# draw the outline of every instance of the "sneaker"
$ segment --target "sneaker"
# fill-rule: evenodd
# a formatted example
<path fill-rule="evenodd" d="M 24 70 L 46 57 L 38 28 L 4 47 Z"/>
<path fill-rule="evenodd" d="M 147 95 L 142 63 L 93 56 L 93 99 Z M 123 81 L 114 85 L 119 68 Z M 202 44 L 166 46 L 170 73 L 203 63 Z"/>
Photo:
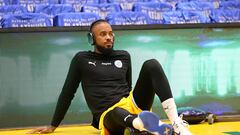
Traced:
<path fill-rule="evenodd" d="M 142 122 L 143 123 L 144 129 L 151 133 L 155 135 L 172 135 L 173 131 L 173 127 L 172 126 L 168 124 L 164 124 L 156 114 L 148 111 L 142 111 L 138 116 Z"/>
<path fill-rule="evenodd" d="M 136 129 L 128 127 L 126 129 L 125 127 L 124 134 L 125 135 L 154 135 L 146 131 L 140 131 Z"/>
<path fill-rule="evenodd" d="M 178 118 L 178 119 L 174 121 L 173 126 L 175 134 L 176 135 L 194 135 L 189 131 L 188 127 L 189 129 L 189 125 L 184 119 L 183 121 L 181 116 L 179 117 Z"/>

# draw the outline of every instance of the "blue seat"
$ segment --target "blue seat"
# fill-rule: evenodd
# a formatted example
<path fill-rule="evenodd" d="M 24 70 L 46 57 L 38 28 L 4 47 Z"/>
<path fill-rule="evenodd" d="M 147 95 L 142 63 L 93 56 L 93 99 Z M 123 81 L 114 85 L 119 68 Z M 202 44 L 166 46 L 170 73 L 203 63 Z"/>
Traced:
<path fill-rule="evenodd" d="M 147 14 L 149 17 L 152 25 L 153 24 L 162 24 L 163 22 L 163 12 L 167 11 L 171 11 L 173 10 L 173 6 L 171 4 L 167 3 L 159 3 L 153 2 L 149 2 L 147 3 L 136 3 L 134 6 L 134 11 L 138 12 L 142 12 Z"/>
<path fill-rule="evenodd" d="M 62 4 L 72 4 L 76 3 L 87 4 L 98 4 L 99 2 L 99 0 L 59 0 L 59 3 Z"/>
<path fill-rule="evenodd" d="M 13 5 L 17 5 L 19 2 L 19 0 L 0 0 L 0 6 Z"/>
<path fill-rule="evenodd" d="M 64 13 L 58 14 L 58 15 L 54 17 L 54 26 L 88 26 L 93 22 L 101 18 L 96 14 L 94 13 L 86 13 L 80 12 L 82 13 Z"/>
<path fill-rule="evenodd" d="M 99 0 L 59 0 L 59 3 L 62 4 L 68 4 L 72 5 L 73 9 L 74 7 L 75 12 L 80 12 L 82 10 L 82 6 L 86 4 L 99 4 Z"/>
<path fill-rule="evenodd" d="M 227 23 L 240 22 L 240 10 L 226 10 L 218 9 L 220 10 L 215 10 L 211 11 L 211 12 L 210 16 L 212 23 Z"/>
<path fill-rule="evenodd" d="M 171 4 L 167 3 L 152 2 L 148 2 L 142 3 L 143 2 L 139 3 L 141 2 L 134 4 L 134 11 L 140 11 L 140 12 L 149 10 L 152 11 L 161 11 L 159 12 L 166 11 L 170 11 L 174 9 L 174 8 Z"/>
<path fill-rule="evenodd" d="M 0 6 L 0 21 L 1 19 L 4 15 L 14 14 L 18 14 L 27 13 L 26 7 L 25 9 L 23 6 L 19 5 L 8 5 L 4 6 Z"/>
<path fill-rule="evenodd" d="M 216 3 L 210 2 L 204 2 L 196 1 L 193 1 L 189 2 L 181 2 L 176 4 L 176 10 L 210 10 L 219 8 L 219 5 L 214 4 Z"/>
<path fill-rule="evenodd" d="M 191 0 L 149 0 L 149 2 L 165 2 L 172 3 L 185 2 L 189 2 Z"/>
<path fill-rule="evenodd" d="M 27 8 L 28 12 L 33 13 L 35 9 L 36 5 L 42 4 L 46 5 L 53 4 L 58 4 L 58 0 L 17 0 L 18 2 L 17 1 L 18 4 L 23 6 Z"/>
<path fill-rule="evenodd" d="M 149 21 L 149 19 L 147 15 L 141 12 L 122 11 L 122 12 L 111 13 L 107 15 L 106 20 L 112 25 L 137 25 L 150 24 Z"/>
<path fill-rule="evenodd" d="M 50 19 L 45 15 L 44 14 L 34 13 L 24 13 L 26 14 L 9 15 L 4 16 L 2 20 L 2 26 L 3 28 L 16 27 L 47 27 L 52 26 Z"/>
<path fill-rule="evenodd" d="M 11 0 L 0 0 L 0 6 L 4 6 L 12 4 Z"/>
<path fill-rule="evenodd" d="M 185 23 L 210 23 L 211 21 L 209 17 L 209 14 L 204 11 L 182 11 L 183 16 L 185 20 Z"/>
<path fill-rule="evenodd" d="M 184 16 L 183 15 L 181 11 L 167 11 L 169 12 L 164 12 L 163 15 L 163 20 L 164 24 L 184 24 L 185 22 Z"/>
<path fill-rule="evenodd" d="M 95 13 L 99 15 L 101 19 L 104 19 L 107 15 L 109 13 L 115 12 L 119 12 L 120 10 L 120 6 L 117 4 L 113 3 L 109 3 L 107 4 L 85 4 L 82 9 L 82 12 L 91 12 Z"/>
<path fill-rule="evenodd" d="M 15 4 L 25 5 L 26 4 L 36 4 L 34 5 L 43 4 L 47 4 L 45 5 L 52 4 L 58 4 L 59 2 L 59 0 L 13 0 L 11 1 Z"/>
<path fill-rule="evenodd" d="M 169 3 L 174 6 L 178 3 L 185 2 L 189 2 L 189 0 L 148 0 L 151 2 L 158 2 L 165 3 Z"/>
<path fill-rule="evenodd" d="M 54 15 L 55 17 L 57 14 L 64 13 L 69 13 L 74 12 L 74 10 L 72 6 L 68 4 L 52 4 L 50 5 L 37 5 L 35 9 L 35 13 L 41 13 L 45 14 L 49 17 L 52 22 L 53 22 Z"/>
<path fill-rule="evenodd" d="M 202 2 L 216 2 L 227 1 L 225 0 L 188 0 L 189 2 L 193 1 Z"/>
<path fill-rule="evenodd" d="M 218 8 L 223 9 L 231 9 L 229 10 L 234 9 L 240 9 L 240 1 L 239 1 L 233 0 L 235 1 L 226 1 L 220 2 L 220 7 Z"/>
<path fill-rule="evenodd" d="M 138 2 L 146 2 L 147 1 L 148 3 L 148 0 L 109 0 L 110 3 L 116 3 L 120 5 L 121 9 L 121 11 L 132 11 L 133 9 L 133 5 Z"/>

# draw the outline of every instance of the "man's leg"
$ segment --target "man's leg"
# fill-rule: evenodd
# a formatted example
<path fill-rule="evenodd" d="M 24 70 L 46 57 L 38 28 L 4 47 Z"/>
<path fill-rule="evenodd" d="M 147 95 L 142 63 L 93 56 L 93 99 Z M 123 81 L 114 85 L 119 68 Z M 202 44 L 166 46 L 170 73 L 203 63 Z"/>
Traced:
<path fill-rule="evenodd" d="M 143 110 L 150 110 L 150 109 L 152 106 L 154 98 L 154 95 L 157 94 L 161 101 L 162 102 L 163 102 L 168 99 L 173 98 L 171 90 L 166 76 L 160 64 L 156 60 L 152 59 L 145 62 L 144 63 L 141 69 L 138 80 L 137 79 L 136 85 L 133 92 L 133 95 L 136 105 Z"/>
<path fill-rule="evenodd" d="M 149 110 L 152 106 L 154 98 L 155 93 L 157 94 L 160 99 L 167 114 L 171 121 L 171 117 L 174 121 L 173 116 L 174 116 L 178 118 L 177 114 L 176 107 L 174 100 L 173 101 L 171 90 L 168 81 L 160 64 L 155 60 L 147 60 L 143 65 L 137 82 L 133 92 L 133 95 L 136 105 L 143 110 Z M 122 134 L 123 134 L 124 129 L 125 127 L 129 127 L 141 130 L 143 126 L 141 122 L 137 116 L 129 113 L 128 111 L 117 107 L 111 111 L 107 113 L 104 119 L 104 126 L 108 129 L 110 133 L 115 135 Z M 153 118 L 157 118 L 154 115 Z M 148 113 L 144 113 L 147 114 L 148 116 Z M 149 116 L 152 117 L 152 115 Z M 166 111 L 169 110 L 168 112 Z M 168 126 L 163 126 L 166 127 Z"/>
<path fill-rule="evenodd" d="M 111 135 L 123 135 L 124 133 L 124 129 L 127 127 L 133 128 L 133 120 L 137 118 L 137 115 L 133 114 L 132 114 L 126 110 L 118 107 L 115 108 L 107 113 L 104 118 L 104 127 L 107 128 Z M 147 133 L 145 132 L 141 134 L 147 135 Z M 139 133 L 140 134 L 142 133 L 138 131 L 137 131 L 135 131 Z"/>
<path fill-rule="evenodd" d="M 152 60 L 145 62 L 140 72 L 140 74 L 136 85 L 134 89 L 133 94 L 134 99 L 137 106 L 143 110 L 150 110 L 152 106 L 154 98 L 155 93 L 154 88 L 152 84 L 152 78 L 151 80 L 152 75 L 148 75 L 150 69 L 152 71 L 151 66 L 155 68 L 155 64 L 151 64 L 153 60 Z M 131 114 L 126 110 L 118 107 L 107 113 L 104 119 L 104 126 L 108 129 L 110 133 L 115 134 L 120 133 L 118 134 L 123 134 L 124 128 L 128 127 L 132 128 L 139 129 L 143 128 L 143 124 L 138 122 L 137 115 L 133 115 Z M 171 97 L 171 92 L 170 95 Z"/>
<path fill-rule="evenodd" d="M 135 87 L 133 93 L 134 100 L 138 107 L 142 109 L 143 110 L 148 110 L 151 108 L 155 94 L 158 94 L 157 95 L 162 103 L 162 105 L 169 119 L 174 126 L 174 130 L 179 133 L 182 132 L 181 134 L 188 135 L 191 133 L 183 127 L 182 120 L 178 117 L 177 108 L 174 100 L 172 94 L 168 80 L 161 66 L 157 60 L 153 59 L 152 59 L 145 62 L 144 63 L 141 69 L 140 74 Z M 180 129 L 176 128 L 178 127 L 182 128 Z M 179 130 L 183 130 L 184 131 L 179 131 Z"/>

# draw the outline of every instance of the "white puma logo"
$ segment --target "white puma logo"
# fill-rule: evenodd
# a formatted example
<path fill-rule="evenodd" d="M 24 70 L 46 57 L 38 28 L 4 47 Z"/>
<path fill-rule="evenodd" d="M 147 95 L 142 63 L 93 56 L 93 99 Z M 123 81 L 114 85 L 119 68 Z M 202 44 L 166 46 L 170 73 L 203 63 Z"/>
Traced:
<path fill-rule="evenodd" d="M 90 65 L 92 65 L 96 66 L 96 61 L 92 62 L 90 61 L 87 63 Z"/>
<path fill-rule="evenodd" d="M 125 123 L 126 121 L 129 117 L 131 117 L 133 116 L 129 114 L 129 115 L 124 118 Z"/>

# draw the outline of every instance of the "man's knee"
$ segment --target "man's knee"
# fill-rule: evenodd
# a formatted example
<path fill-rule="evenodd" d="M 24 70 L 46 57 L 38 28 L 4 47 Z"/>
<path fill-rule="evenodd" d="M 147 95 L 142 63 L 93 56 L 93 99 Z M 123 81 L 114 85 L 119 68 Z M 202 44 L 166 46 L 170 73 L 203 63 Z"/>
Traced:
<path fill-rule="evenodd" d="M 151 72 L 152 70 L 153 72 L 157 70 L 162 69 L 162 68 L 159 62 L 155 59 L 152 59 L 145 61 L 143 65 L 143 68 L 146 70 Z"/>

